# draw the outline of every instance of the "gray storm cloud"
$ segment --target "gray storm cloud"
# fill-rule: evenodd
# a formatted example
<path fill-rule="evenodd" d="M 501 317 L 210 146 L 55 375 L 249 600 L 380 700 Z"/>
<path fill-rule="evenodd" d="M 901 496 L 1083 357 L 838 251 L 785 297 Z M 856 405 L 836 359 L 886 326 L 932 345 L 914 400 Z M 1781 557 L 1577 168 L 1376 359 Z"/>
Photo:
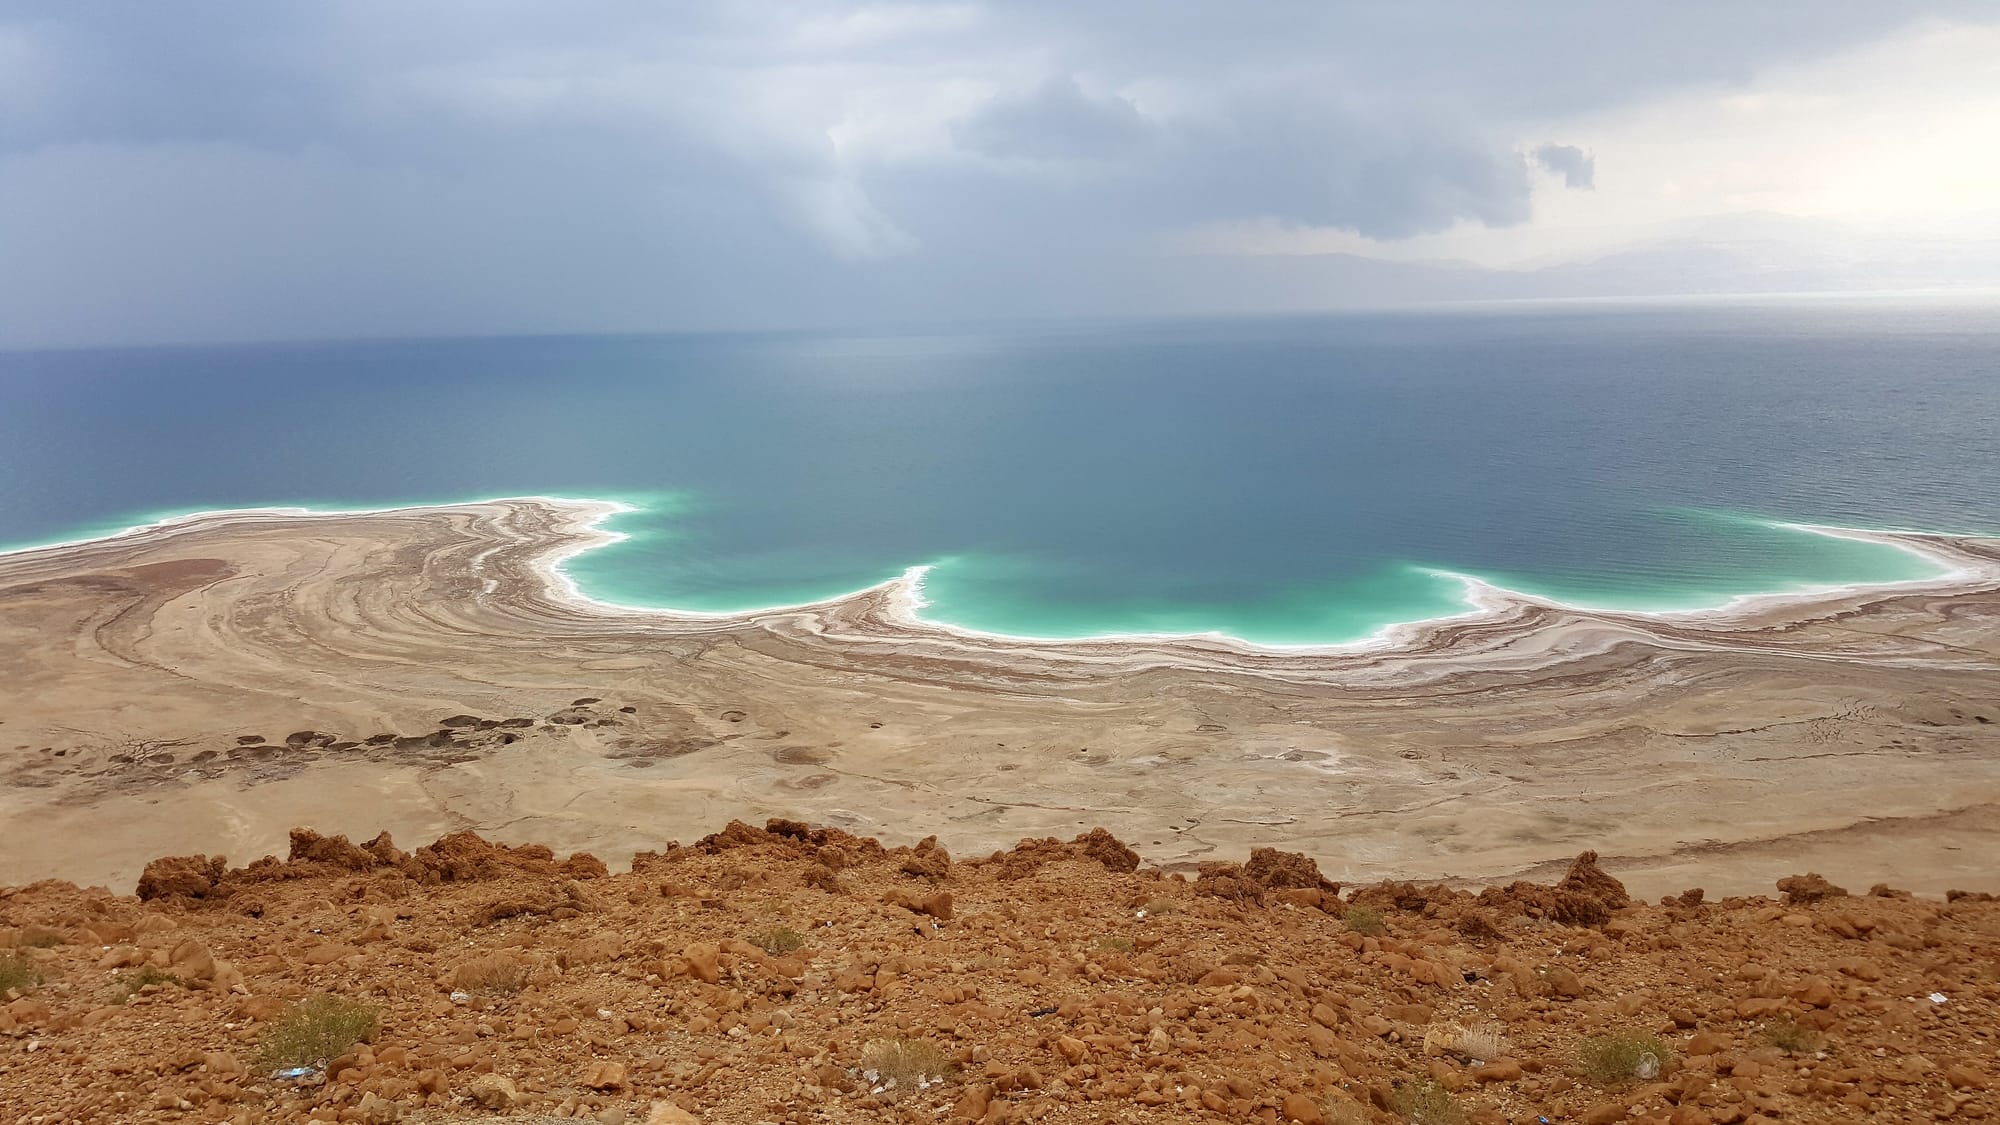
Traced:
<path fill-rule="evenodd" d="M 293 336 L 821 326 L 952 318 L 1168 312 L 1255 299 L 1288 308 L 1321 292 L 1320 283 L 1246 285 L 1232 267 L 1161 257 L 1174 233 L 1206 224 L 1267 220 L 1396 239 L 1471 223 L 1505 227 L 1532 216 L 1535 164 L 1589 187 L 1590 157 L 1556 144 L 1523 158 L 1512 145 L 1528 121 L 1640 99 L 1689 83 L 1738 81 L 1761 66 L 1865 42 L 1923 14 L 1914 5 L 1553 2 L 1527 7 L 1427 0 L 1395 5 L 1259 4 L 1224 10 L 1192 0 L 914 4 L 752 0 L 718 7 L 596 0 L 553 6 L 514 0 L 245 5 L 220 2 L 75 4 L 16 0 L 0 13 L 0 346 Z"/>
<path fill-rule="evenodd" d="M 1073 77 L 1050 78 L 1023 95 L 997 96 L 954 125 L 953 136 L 961 147 L 987 156 L 1036 160 L 1114 160 L 1126 156 L 1155 138 L 1156 126 L 1145 118 L 1131 102 L 1114 94 L 1095 96 L 1087 95 Z"/>
<path fill-rule="evenodd" d="M 1545 169 L 1562 177 L 1566 187 L 1577 189 L 1590 189 L 1594 187 L 1595 169 L 1595 159 L 1576 146 L 1548 143 L 1535 148 L 1533 155 L 1536 162 Z"/>

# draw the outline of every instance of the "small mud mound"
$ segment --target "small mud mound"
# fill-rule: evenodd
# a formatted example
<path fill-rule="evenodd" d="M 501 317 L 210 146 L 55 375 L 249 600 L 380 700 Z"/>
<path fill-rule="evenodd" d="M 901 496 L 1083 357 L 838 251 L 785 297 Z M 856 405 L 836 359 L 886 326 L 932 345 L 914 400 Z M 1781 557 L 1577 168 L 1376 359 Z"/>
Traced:
<path fill-rule="evenodd" d="M 798 777 L 782 778 L 775 783 L 778 788 L 805 792 L 816 791 L 837 783 L 839 779 L 838 775 L 830 773 L 815 773 Z"/>
<path fill-rule="evenodd" d="M 620 738 L 608 755 L 612 760 L 649 762 L 681 757 L 720 745 L 715 739 L 685 737 L 681 738 Z"/>

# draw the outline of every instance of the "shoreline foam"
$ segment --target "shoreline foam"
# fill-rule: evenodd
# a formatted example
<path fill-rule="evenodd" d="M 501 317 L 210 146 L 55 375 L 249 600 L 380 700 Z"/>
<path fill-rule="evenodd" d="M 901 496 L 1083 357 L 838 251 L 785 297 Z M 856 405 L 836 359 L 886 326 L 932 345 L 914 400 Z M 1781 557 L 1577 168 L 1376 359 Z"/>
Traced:
<path fill-rule="evenodd" d="M 1034 648 L 1097 647 L 1108 645 L 1190 645 L 1251 655 L 1341 656 L 1416 648 L 1426 636 L 1448 627 L 1498 620 L 1511 610 L 1533 608 L 1626 622 L 1712 629 L 1738 628 L 1767 616 L 1790 612 L 1804 617 L 1907 594 L 1949 594 L 2000 581 L 2000 563 L 1985 564 L 1940 542 L 1985 536 L 1859 528 L 1787 521 L 1760 521 L 1771 527 L 1894 548 L 1939 569 L 1937 574 L 1906 579 L 1814 585 L 1796 589 L 1737 593 L 1719 605 L 1669 609 L 1628 609 L 1555 598 L 1506 587 L 1470 573 L 1422 567 L 1424 573 L 1460 582 L 1465 608 L 1459 612 L 1384 624 L 1360 639 L 1335 642 L 1259 642 L 1217 630 L 1197 632 L 1115 632 L 1076 637 L 1051 637 L 980 629 L 925 617 L 924 582 L 935 563 L 918 564 L 873 585 L 815 600 L 741 610 L 702 610 L 621 603 L 585 592 L 566 565 L 579 556 L 627 541 L 632 535 L 603 526 L 610 518 L 644 509 L 627 501 L 597 498 L 526 495 L 460 501 L 345 508 L 282 505 L 213 509 L 172 514 L 105 534 L 0 550 L 0 558 L 120 543 L 154 534 L 170 536 L 197 530 L 205 523 L 255 518 L 278 519 L 364 517 L 538 503 L 568 514 L 567 537 L 535 557 L 535 569 L 558 600 L 597 613 L 706 624 L 745 624 L 822 612 L 858 601 L 880 598 L 885 622 L 918 634 Z"/>

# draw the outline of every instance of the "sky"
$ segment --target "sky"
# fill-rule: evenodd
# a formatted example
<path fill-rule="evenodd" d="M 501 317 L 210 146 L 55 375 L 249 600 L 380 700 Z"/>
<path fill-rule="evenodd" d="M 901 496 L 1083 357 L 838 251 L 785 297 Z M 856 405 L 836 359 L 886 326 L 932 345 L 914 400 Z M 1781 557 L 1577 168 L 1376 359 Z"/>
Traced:
<path fill-rule="evenodd" d="M 1172 0 L 873 3 L 392 0 L 267 4 L 0 0 L 0 347 L 403 335 L 881 327 L 1031 318 L 1264 312 L 1432 301 L 1785 290 L 2000 288 L 2000 2 L 1392 0 L 1216 3 Z"/>

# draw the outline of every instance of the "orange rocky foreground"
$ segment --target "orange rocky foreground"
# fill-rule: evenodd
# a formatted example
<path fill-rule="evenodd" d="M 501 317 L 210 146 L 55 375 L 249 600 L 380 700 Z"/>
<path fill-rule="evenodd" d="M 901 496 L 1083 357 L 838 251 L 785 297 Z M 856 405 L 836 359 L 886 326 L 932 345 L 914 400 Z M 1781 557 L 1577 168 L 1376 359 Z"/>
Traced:
<path fill-rule="evenodd" d="M 595 1120 L 603 1122 L 1015 1121 L 1590 1122 L 1893 1122 L 1994 1117 L 2000 987 L 2000 904 L 1983 894 L 1926 902 L 1885 889 L 1852 896 L 1812 875 L 1783 880 L 1781 897 L 1636 904 L 1586 853 L 1561 883 L 1464 891 L 1392 883 L 1341 890 L 1301 856 L 1259 850 L 1244 865 L 1210 864 L 1193 880 L 1138 869 L 1137 856 L 1104 831 L 957 862 L 930 841 L 911 849 L 777 820 L 636 857 L 630 874 L 610 875 L 596 858 L 492 845 L 466 832 L 412 852 L 294 831 L 291 857 L 229 870 L 219 857 L 157 860 L 132 898 L 50 881 L 0 892 L 1 966 L 13 966 L 11 1001 L 0 1007 L 0 1122 Z M 295 1077 L 279 1078 L 259 1059 L 292 1002 L 322 994 L 367 1002 L 380 1016 L 373 1038 Z M 913 1068 L 892 1084 L 897 1053 Z"/>

